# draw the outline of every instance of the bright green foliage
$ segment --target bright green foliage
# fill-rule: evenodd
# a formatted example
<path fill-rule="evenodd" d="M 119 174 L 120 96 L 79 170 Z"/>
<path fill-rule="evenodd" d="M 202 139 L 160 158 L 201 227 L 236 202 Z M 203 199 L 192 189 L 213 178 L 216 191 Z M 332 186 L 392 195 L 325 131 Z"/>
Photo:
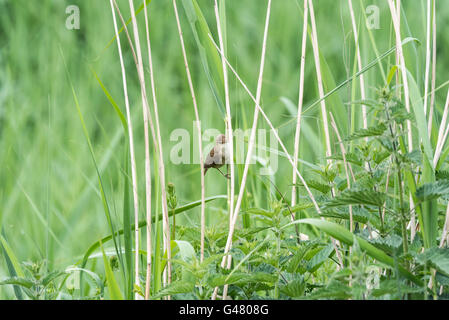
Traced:
<path fill-rule="evenodd" d="M 151 190 L 151 250 L 147 246 L 147 234 L 143 123 L 140 86 L 122 22 L 118 24 L 124 59 L 136 157 L 138 217 L 134 217 L 129 138 L 120 66 L 108 1 L 79 2 L 81 21 L 80 30 L 68 30 L 64 24 L 65 1 L 0 1 L 0 268 L 0 299 L 132 299 L 149 291 L 149 299 L 210 299 L 217 287 L 218 299 L 449 299 L 449 254 L 444 232 L 449 194 L 449 143 L 444 142 L 438 162 L 434 157 L 446 98 L 449 41 L 441 24 L 437 24 L 438 65 L 435 76 L 436 90 L 431 93 L 431 78 L 425 98 L 426 18 L 424 1 L 401 1 L 401 35 L 407 75 L 396 63 L 396 44 L 387 2 L 378 2 L 381 16 L 379 28 L 366 28 L 370 18 L 363 0 L 352 1 L 359 38 L 355 42 L 347 2 L 314 1 L 318 43 L 318 57 L 325 96 L 320 99 L 309 27 L 305 63 L 298 168 L 305 180 L 296 179 L 296 198 L 292 206 L 292 166 L 278 144 L 265 150 L 258 144 L 251 163 L 229 255 L 224 254 L 229 228 L 229 182 L 213 168 L 206 175 L 204 258 L 201 262 L 201 189 L 199 164 L 174 164 L 170 158 L 174 129 L 187 130 L 196 141 L 195 117 L 171 1 L 147 1 L 156 94 L 158 100 L 171 238 L 171 284 L 166 279 L 168 253 L 164 248 L 164 238 L 159 160 L 150 136 Z M 272 1 L 260 104 L 292 157 L 298 110 L 298 96 L 303 8 L 303 0 Z M 212 42 L 219 43 L 213 0 L 176 0 L 203 132 L 212 127 L 224 134 L 225 100 L 221 55 Z M 217 1 L 226 58 L 255 96 L 267 1 Z M 253 119 L 254 103 L 228 67 L 232 128 L 248 130 Z M 140 34 L 150 113 L 155 122 L 148 70 L 142 1 L 134 1 Z M 340 138 L 329 122 L 332 155 L 328 156 L 321 104 L 325 100 L 328 120 L 333 116 Z M 140 231 L 138 284 L 135 280 L 135 226 Z M 128 1 L 117 1 L 132 38 Z M 444 21 L 449 9 L 437 1 L 437 20 Z M 236 196 L 242 180 L 243 164 L 236 165 Z M 235 158 L 245 158 L 249 139 L 245 136 L 243 152 Z M 190 160 L 195 159 L 196 146 L 188 147 Z M 432 129 L 428 125 L 431 100 L 433 104 Z M 260 115 L 257 125 L 261 129 L 269 128 Z M 404 76 L 408 82 L 409 104 L 405 98 Z M 362 98 L 359 79 L 363 75 L 365 94 Z M 147 260 L 151 252 L 148 283 L 146 288 Z M 306 190 L 306 184 L 316 200 L 318 211 Z M 359 69 L 355 44 L 359 45 L 361 60 Z M 230 258 L 230 267 L 222 268 L 222 260 Z M 260 175 L 269 165 L 273 175 Z M 366 127 L 362 115 L 362 106 L 367 112 Z"/>

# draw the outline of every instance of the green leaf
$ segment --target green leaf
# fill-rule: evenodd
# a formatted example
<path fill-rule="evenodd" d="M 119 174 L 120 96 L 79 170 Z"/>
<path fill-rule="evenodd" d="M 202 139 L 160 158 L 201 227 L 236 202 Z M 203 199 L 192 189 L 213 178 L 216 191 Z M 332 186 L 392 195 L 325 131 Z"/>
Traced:
<path fill-rule="evenodd" d="M 398 67 L 399 66 L 395 65 L 390 69 L 388 76 L 387 77 L 387 86 L 388 86 L 396 73 L 397 69 L 398 71 Z"/>
<path fill-rule="evenodd" d="M 315 255 L 313 257 L 308 263 L 307 266 L 307 270 L 311 273 L 315 272 L 331 255 L 334 250 L 334 248 L 332 244 L 330 244 L 326 246 L 320 251 Z"/>
<path fill-rule="evenodd" d="M 159 299 L 165 296 L 178 294 L 183 293 L 188 293 L 193 291 L 195 286 L 194 283 L 188 281 L 182 280 L 178 281 L 175 281 L 170 284 L 158 292 L 158 293 L 151 297 L 153 299 Z"/>
<path fill-rule="evenodd" d="M 113 300 L 123 300 L 123 297 L 113 272 L 109 263 L 109 260 L 104 252 L 102 245 L 100 243 L 100 247 L 103 255 L 103 259 L 106 277 L 109 290 L 110 298 Z"/>
<path fill-rule="evenodd" d="M 91 68 L 91 71 L 94 75 L 102 89 L 107 98 L 114 109 L 121 122 L 126 136 L 127 130 L 128 130 L 127 123 L 125 116 L 123 114 L 115 101 L 100 79 L 96 72 L 95 72 L 93 68 Z"/>
<path fill-rule="evenodd" d="M 245 213 L 254 214 L 264 216 L 270 218 L 272 218 L 274 214 L 274 212 L 269 211 L 259 208 L 249 208 L 249 209 L 245 211 Z"/>
<path fill-rule="evenodd" d="M 300 278 L 292 280 L 286 284 L 279 287 L 281 293 L 293 298 L 300 297 L 304 295 L 306 285 L 302 277 L 300 277 Z"/>
<path fill-rule="evenodd" d="M 426 183 L 421 186 L 417 188 L 416 193 L 415 193 L 417 198 L 421 201 L 425 201 L 439 198 L 440 197 L 449 194 L 449 180 L 438 180 L 440 181 L 430 183 Z"/>
<path fill-rule="evenodd" d="M 0 281 L 0 285 L 16 285 L 30 289 L 31 287 L 36 284 L 31 280 L 20 277 L 11 277 Z"/>
<path fill-rule="evenodd" d="M 427 128 L 426 117 L 424 114 L 424 109 L 422 100 L 422 96 L 416 83 L 411 73 L 407 69 L 407 78 L 409 83 L 410 91 L 410 101 L 412 106 L 416 121 L 418 129 L 419 135 L 419 141 L 421 141 L 424 147 L 424 152 L 428 159 L 433 159 L 433 154 L 429 136 Z"/>
<path fill-rule="evenodd" d="M 9 246 L 5 238 L 0 234 L 0 248 L 3 255 L 5 259 L 8 270 L 11 277 L 16 277 L 18 274 L 20 277 L 24 277 L 24 274 L 18 261 L 14 253 Z M 20 287 L 14 285 L 13 289 L 16 296 L 18 300 L 23 300 L 23 296 Z M 2 231 L 4 235 L 3 228 L 2 230 Z"/>
<path fill-rule="evenodd" d="M 372 239 L 368 239 L 369 242 L 382 250 L 391 254 L 395 253 L 402 248 L 402 238 L 395 234 L 392 234 L 385 237 L 380 237 Z"/>
<path fill-rule="evenodd" d="M 332 298 L 337 299 L 348 299 L 352 297 L 351 291 L 347 284 L 340 282 L 342 281 L 332 280 L 327 286 L 317 289 L 305 298 L 314 300 L 319 299 L 328 299 Z"/>
<path fill-rule="evenodd" d="M 365 210 L 360 210 L 356 207 L 352 207 L 352 217 L 354 221 L 364 224 L 370 223 L 377 228 L 381 227 L 379 226 L 380 222 L 377 216 L 374 215 Z M 348 208 L 344 208 L 347 210 L 340 210 L 336 209 L 330 210 L 325 210 L 320 213 L 320 216 L 324 217 L 342 219 L 350 221 L 350 214 Z"/>
<path fill-rule="evenodd" d="M 220 56 L 212 42 L 210 41 L 209 36 L 211 33 L 206 20 L 196 0 L 183 0 L 182 2 L 198 48 L 200 59 L 210 86 L 220 112 L 223 118 L 225 117 L 225 110 L 223 101 L 224 97 L 224 90 L 223 70 Z"/>
<path fill-rule="evenodd" d="M 248 273 L 243 273 L 241 272 L 239 273 L 236 272 L 230 275 L 216 275 L 211 277 L 208 282 L 211 287 L 222 286 L 226 284 L 233 284 L 237 286 L 243 286 L 250 283 L 267 283 L 271 284 L 276 282 L 278 278 L 276 275 L 266 273 L 262 272 Z"/>
<path fill-rule="evenodd" d="M 327 194 L 331 189 L 331 187 L 330 186 L 320 182 L 312 179 L 308 179 L 306 182 L 309 188 L 315 189 L 316 190 L 324 194 Z M 302 182 L 299 182 L 295 185 L 302 187 L 304 186 Z"/>
<path fill-rule="evenodd" d="M 346 190 L 331 200 L 325 203 L 324 208 L 325 209 L 341 206 L 352 205 L 370 205 L 380 207 L 382 207 L 385 202 L 386 198 L 386 194 L 385 193 L 372 190 L 368 189 L 353 191 L 355 190 Z"/>
<path fill-rule="evenodd" d="M 282 229 L 286 228 L 295 224 L 307 224 L 312 225 L 325 232 L 332 237 L 349 245 L 353 245 L 355 239 L 356 239 L 361 249 L 375 259 L 395 269 L 397 268 L 402 275 L 409 280 L 422 287 L 423 283 L 421 280 L 411 273 L 391 257 L 387 255 L 384 251 L 375 247 L 367 241 L 353 234 L 342 226 L 328 221 L 317 219 L 300 219 L 292 222 L 282 227 Z"/>
<path fill-rule="evenodd" d="M 132 230 L 131 226 L 132 220 L 132 216 L 130 196 L 129 165 L 130 158 L 129 157 L 129 144 L 127 139 L 123 160 L 124 164 L 123 180 L 124 178 L 123 215 L 124 244 L 125 252 L 124 254 L 125 258 L 125 262 L 126 270 L 125 274 L 126 282 L 126 297 L 129 301 L 133 299 L 134 275 L 133 269 L 132 248 L 133 239 L 132 238 Z"/>
<path fill-rule="evenodd" d="M 19 277 L 23 278 L 26 276 L 25 275 L 16 256 L 4 237 L 0 234 L 0 242 L 2 246 L 5 253 L 5 256 L 7 256 L 13 267 L 15 272 Z"/>
<path fill-rule="evenodd" d="M 346 138 L 343 140 L 347 141 L 351 141 L 357 139 L 368 137 L 379 136 L 383 134 L 387 128 L 385 124 L 381 123 L 376 126 L 371 127 L 364 129 L 363 128 L 356 131 Z"/>
<path fill-rule="evenodd" d="M 449 248 L 439 248 L 435 247 L 426 250 L 421 254 L 417 258 L 418 262 L 424 264 L 428 263 L 434 268 L 446 276 L 449 276 Z"/>

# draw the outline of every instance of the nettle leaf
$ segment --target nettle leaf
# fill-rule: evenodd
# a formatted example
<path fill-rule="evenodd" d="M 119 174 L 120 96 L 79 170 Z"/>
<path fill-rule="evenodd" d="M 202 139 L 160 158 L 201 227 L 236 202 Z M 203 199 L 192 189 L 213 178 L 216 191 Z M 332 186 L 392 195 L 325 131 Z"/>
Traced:
<path fill-rule="evenodd" d="M 385 193 L 372 190 L 368 189 L 354 191 L 352 190 L 346 190 L 331 200 L 325 203 L 324 210 L 335 207 L 349 205 L 371 205 L 379 207 L 382 207 L 386 199 L 386 195 Z"/>
<path fill-rule="evenodd" d="M 364 167 L 364 163 L 361 159 L 360 155 L 350 152 L 349 152 L 345 154 L 345 157 L 346 161 L 352 164 L 354 164 L 360 167 Z M 336 154 L 329 157 L 327 157 L 327 159 L 344 161 L 343 156 L 340 154 Z"/>
<path fill-rule="evenodd" d="M 272 274 L 276 272 L 276 268 L 272 265 L 267 263 L 260 263 L 253 271 L 256 273 L 262 272 L 265 273 Z"/>
<path fill-rule="evenodd" d="M 373 155 L 373 161 L 377 164 L 379 164 L 389 157 L 391 154 L 391 153 L 385 150 L 377 150 Z"/>
<path fill-rule="evenodd" d="M 422 152 L 419 150 L 413 150 L 405 155 L 405 156 L 410 162 L 415 164 L 417 165 L 421 165 L 422 163 Z"/>
<path fill-rule="evenodd" d="M 438 272 L 436 274 L 436 278 L 437 282 L 444 286 L 449 286 L 449 277 L 442 274 Z"/>
<path fill-rule="evenodd" d="M 369 242 L 375 246 L 391 254 L 401 249 L 402 245 L 402 238 L 396 234 L 392 234 L 385 237 L 380 237 L 372 239 L 365 239 Z"/>
<path fill-rule="evenodd" d="M 298 250 L 291 258 L 288 262 L 285 269 L 286 271 L 291 273 L 298 272 L 298 267 L 302 267 L 302 262 L 308 252 L 316 248 L 320 245 L 318 240 L 313 240 L 312 241 L 308 241 L 304 243 L 302 243 L 302 245 Z M 300 273 L 304 273 L 306 271 L 305 269 L 299 271 Z"/>
<path fill-rule="evenodd" d="M 443 170 L 437 170 L 435 174 L 436 180 L 449 180 L 449 171 Z"/>
<path fill-rule="evenodd" d="M 294 298 L 303 296 L 305 291 L 306 285 L 302 276 L 298 275 L 297 274 L 296 278 L 288 282 L 287 284 L 279 286 L 280 292 L 290 297 Z"/>
<path fill-rule="evenodd" d="M 59 277 L 66 274 L 66 272 L 58 271 L 53 271 L 46 275 L 40 282 L 45 288 L 48 284 L 49 284 L 54 280 Z"/>
<path fill-rule="evenodd" d="M 435 199 L 445 195 L 449 194 L 449 180 L 438 180 L 440 181 L 429 183 L 427 183 L 417 188 L 415 195 L 416 195 L 417 199 L 421 201 L 425 201 Z"/>
<path fill-rule="evenodd" d="M 357 130 L 346 138 L 345 137 L 344 141 L 350 141 L 362 138 L 368 137 L 379 136 L 383 134 L 387 128 L 385 124 L 381 122 L 376 126 L 371 127 L 364 129 L 366 128 L 364 128 Z"/>
<path fill-rule="evenodd" d="M 246 273 L 239 273 L 235 272 L 235 273 L 228 275 L 214 275 L 207 280 L 211 287 L 222 286 L 226 284 L 232 284 L 238 286 L 243 286 L 250 283 L 275 283 L 277 280 L 277 276 L 275 275 L 262 272 Z"/>
<path fill-rule="evenodd" d="M 349 286 L 345 283 L 341 281 L 336 280 L 332 280 L 326 287 L 319 288 L 306 297 L 308 299 L 328 299 L 332 298 L 337 299 L 342 299 L 342 300 L 351 298 L 352 296 L 351 290 Z"/>
<path fill-rule="evenodd" d="M 390 137 L 382 136 L 381 136 L 377 138 L 377 140 L 388 152 L 392 153 L 394 150 L 393 144 Z"/>
<path fill-rule="evenodd" d="M 311 180 L 307 180 L 306 182 L 309 188 L 316 190 L 324 194 L 327 194 L 331 189 L 332 188 L 328 185 L 320 182 L 316 180 L 310 179 Z M 304 186 L 302 182 L 300 182 L 295 185 L 302 187 Z"/>
<path fill-rule="evenodd" d="M 291 212 L 295 213 L 296 212 L 300 211 L 313 207 L 313 203 L 309 201 L 306 202 L 300 203 L 299 203 L 294 206 L 290 208 Z M 283 209 L 288 211 L 289 214 L 290 212 L 288 209 Z"/>
<path fill-rule="evenodd" d="M 372 99 L 365 99 L 363 100 L 358 100 L 349 102 L 350 104 L 357 105 L 362 105 L 375 108 L 380 107 L 384 108 L 383 107 L 382 105 L 378 100 Z"/>
<path fill-rule="evenodd" d="M 308 262 L 307 267 L 307 271 L 311 272 L 312 273 L 316 271 L 331 255 L 334 251 L 333 245 L 331 244 L 330 244 L 326 246 L 320 251 Z"/>
<path fill-rule="evenodd" d="M 399 293 L 403 294 L 408 293 L 417 293 L 422 291 L 422 288 L 418 287 L 412 287 L 403 280 L 393 279 L 388 279 L 380 281 L 379 288 L 373 289 L 371 293 L 372 297 L 376 297 L 377 298 L 381 297 L 385 295 L 390 295 L 395 298 Z"/>
<path fill-rule="evenodd" d="M 414 115 L 413 113 L 409 113 L 402 104 L 401 104 L 391 108 L 391 116 L 394 121 L 399 124 L 403 124 L 405 121 L 410 120 L 415 120 Z"/>
<path fill-rule="evenodd" d="M 193 283 L 189 281 L 181 280 L 179 281 L 175 281 L 170 284 L 161 290 L 151 298 L 154 299 L 158 299 L 165 296 L 183 293 L 188 293 L 194 290 L 194 283 Z"/>
<path fill-rule="evenodd" d="M 379 221 L 378 217 L 372 214 L 365 209 L 357 207 L 352 207 L 352 217 L 354 222 L 358 222 L 364 224 L 371 223 L 374 227 L 379 228 L 380 221 Z M 346 220 L 350 221 L 350 215 L 348 207 L 343 209 L 338 208 L 338 209 L 329 210 L 325 210 L 321 212 L 320 216 L 324 217 L 340 219 Z"/>
<path fill-rule="evenodd" d="M 399 159 L 400 157 L 400 162 L 418 165 L 422 165 L 422 155 L 421 151 L 417 150 L 414 150 L 410 152 L 403 155 L 402 154 L 398 154 Z"/>
<path fill-rule="evenodd" d="M 267 217 L 272 218 L 274 214 L 274 212 L 269 211 L 259 208 L 251 208 L 245 211 L 246 213 L 259 215 Z"/>
<path fill-rule="evenodd" d="M 446 276 L 449 276 L 449 248 L 439 248 L 435 247 L 426 250 L 421 254 L 417 256 L 417 261 L 423 264 L 429 263 L 433 267 L 440 272 Z"/>

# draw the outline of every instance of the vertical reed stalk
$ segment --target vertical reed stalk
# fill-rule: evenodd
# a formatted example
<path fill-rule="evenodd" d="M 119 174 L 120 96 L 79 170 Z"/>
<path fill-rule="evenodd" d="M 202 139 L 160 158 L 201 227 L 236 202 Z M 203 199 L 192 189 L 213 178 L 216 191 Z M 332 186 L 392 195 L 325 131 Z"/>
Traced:
<path fill-rule="evenodd" d="M 427 0 L 427 11 L 426 32 L 426 64 L 425 68 L 424 87 L 424 104 L 423 102 L 424 115 L 427 115 L 427 110 L 428 90 L 429 75 L 430 63 L 430 54 L 431 56 L 430 47 L 430 40 L 431 18 L 431 0 Z"/>
<path fill-rule="evenodd" d="M 324 129 L 326 145 L 326 156 L 330 157 L 332 154 L 330 141 L 329 128 L 326 107 L 325 99 L 323 99 L 324 95 L 323 83 L 322 79 L 320 62 L 320 58 L 318 42 L 318 38 L 316 28 L 315 17 L 314 13 L 313 2 L 309 0 L 309 6 L 311 22 L 312 32 L 312 44 L 314 56 L 316 73 L 317 77 L 319 95 L 321 100 L 320 102 L 321 108 L 321 112 Z M 331 162 L 331 158 L 326 161 L 330 164 Z"/>
<path fill-rule="evenodd" d="M 166 192 L 165 173 L 165 168 L 163 156 L 163 148 L 161 139 L 160 130 L 157 99 L 155 90 L 154 75 L 149 34 L 149 27 L 147 10 L 145 4 L 144 17 L 145 15 L 146 36 L 148 52 L 148 58 L 151 88 L 152 92 L 154 113 L 156 128 L 156 132 L 157 142 L 155 142 L 156 150 L 158 153 L 159 176 L 161 189 L 162 201 L 163 227 L 165 234 L 165 249 L 167 253 L 167 262 L 168 284 L 171 284 L 171 245 L 169 221 Z M 133 24 L 135 26 L 136 42 L 136 46 L 139 41 L 138 34 L 137 25 L 134 12 L 134 7 L 132 3 L 133 0 L 129 0 L 132 12 Z M 143 66 L 141 66 L 141 70 L 142 80 L 141 85 L 145 86 L 145 83 L 143 73 Z M 140 45 L 138 47 L 138 55 L 141 56 Z M 147 104 L 148 111 L 149 110 L 148 103 Z M 154 129 L 152 132 L 154 137 Z M 167 299 L 171 299 L 169 295 Z M 144 4 L 145 0 L 143 0 Z"/>
<path fill-rule="evenodd" d="M 437 164 L 447 137 L 447 133 L 449 129 L 449 125 L 446 125 L 448 115 L 449 107 L 449 91 L 448 89 L 447 97 L 444 110 L 439 129 L 437 143 L 435 151 L 433 163 L 435 168 Z"/>
<path fill-rule="evenodd" d="M 408 85 L 407 73 L 405 65 L 405 60 L 404 58 L 402 44 L 400 30 L 400 0 L 397 1 L 397 8 L 395 8 L 392 0 L 388 0 L 389 5 L 393 23 L 395 32 L 396 44 L 396 50 L 399 61 L 400 68 L 402 76 L 402 80 L 404 88 L 404 93 L 405 105 L 407 112 L 411 112 L 410 111 L 409 86 Z M 408 151 L 413 151 L 412 131 L 411 124 L 410 120 L 407 120 L 407 127 L 408 147 Z"/>
<path fill-rule="evenodd" d="M 221 59 L 222 61 L 222 65 L 224 85 L 225 95 L 226 119 L 226 141 L 229 145 L 229 160 L 231 178 L 230 185 L 230 194 L 229 209 L 230 221 L 232 221 L 234 203 L 235 187 L 234 160 L 233 156 L 234 152 L 233 141 L 233 137 L 232 122 L 230 104 L 229 93 L 228 76 L 226 64 L 224 60 L 225 51 L 225 47 L 221 27 L 221 23 L 219 15 L 218 6 L 217 0 L 215 0 L 214 4 L 214 8 L 217 26 L 217 30 L 219 41 L 220 46 L 222 53 Z"/>
<path fill-rule="evenodd" d="M 135 50 L 125 22 L 115 0 L 113 0 L 114 5 L 118 13 L 128 39 L 138 73 L 142 96 L 143 107 L 148 110 L 148 118 L 155 150 L 159 155 L 159 162 L 161 162 L 161 152 L 154 128 L 152 118 L 149 112 L 149 107 L 146 93 L 145 84 L 142 61 L 137 25 L 132 0 L 129 0 L 136 43 L 136 49 L 138 46 L 138 50 Z M 170 247 L 170 237 L 168 219 L 168 212 L 167 207 L 164 174 L 164 168 L 163 164 L 159 163 L 159 177 L 162 191 L 162 202 L 163 222 L 166 222 L 164 230 L 166 234 L 166 238 L 164 238 L 164 244 L 168 244 Z M 171 279 L 171 263 L 169 259 L 167 264 L 167 268 L 169 272 L 169 283 Z M 170 259 L 171 255 L 171 251 L 167 249 L 167 258 Z M 157 110 L 155 105 L 155 113 L 157 117 Z M 153 81 L 152 82 L 152 88 L 154 88 Z M 152 65 L 151 70 L 152 72 Z"/>
<path fill-rule="evenodd" d="M 446 239 L 448 235 L 449 227 L 449 203 L 448 203 L 446 211 L 446 214 L 445 221 L 441 238 L 439 246 L 441 249 L 444 245 L 444 242 L 449 240 L 449 239 Z"/>
<path fill-rule="evenodd" d="M 360 52 L 359 41 L 356 23 L 352 4 L 352 0 L 348 0 L 348 3 L 350 11 L 352 25 L 353 31 L 356 50 L 357 62 L 359 71 L 363 70 L 362 69 L 362 65 Z M 363 100 L 365 100 L 366 96 L 365 94 L 364 75 L 362 72 L 359 77 L 361 98 Z M 362 108 L 363 128 L 367 129 L 368 124 L 367 119 L 366 106 L 362 104 Z M 369 138 L 366 138 L 366 142 L 367 140 Z"/>
<path fill-rule="evenodd" d="M 135 284 L 139 286 L 139 265 L 138 261 L 139 241 L 138 214 L 139 210 L 138 209 L 138 195 L 137 182 L 136 165 L 134 147 L 132 120 L 131 118 L 129 104 L 126 79 L 126 73 L 124 65 L 123 58 L 115 13 L 114 9 L 113 0 L 110 0 L 114 25 L 115 34 L 117 42 L 119 56 L 122 75 L 123 87 L 125 100 L 125 104 L 127 119 L 128 133 L 129 137 L 130 153 L 131 162 L 132 180 L 133 196 L 134 204 L 135 226 L 135 250 L 136 254 L 135 259 Z M 138 299 L 138 295 L 136 292 L 135 298 Z"/>
<path fill-rule="evenodd" d="M 302 38 L 301 59 L 300 70 L 299 91 L 297 117 L 294 146 L 294 165 L 296 169 L 298 167 L 299 145 L 300 138 L 301 124 L 303 102 L 304 88 L 304 78 L 305 60 L 307 40 L 308 16 L 308 0 L 304 0 L 304 7 L 303 30 Z M 297 177 L 294 169 L 293 168 L 292 177 L 292 183 L 293 185 L 292 190 L 291 203 L 292 207 L 295 206 L 297 194 L 296 193 L 296 187 Z M 295 218 L 292 216 L 292 220 Z"/>
<path fill-rule="evenodd" d="M 181 45 L 184 61 L 188 82 L 192 98 L 195 114 L 196 122 L 197 122 L 199 154 L 200 158 L 200 163 L 201 189 L 201 244 L 200 261 L 203 262 L 204 258 L 204 248 L 205 226 L 205 193 L 204 170 L 204 165 L 202 145 L 202 139 L 201 126 L 197 104 L 195 94 L 187 58 L 180 21 L 176 4 L 176 0 L 173 0 L 174 9 L 178 30 Z"/>
<path fill-rule="evenodd" d="M 258 108 L 255 107 L 253 122 L 248 146 L 248 150 L 245 162 L 244 170 L 241 183 L 238 197 L 234 212 L 230 214 L 232 219 L 230 226 L 225 253 L 228 253 L 232 245 L 232 237 L 234 228 L 245 189 L 249 165 L 252 155 L 255 139 L 258 117 Z M 260 100 L 262 86 L 263 72 L 265 59 L 266 45 L 268 31 L 271 6 L 271 0 L 268 0 L 268 2 L 263 40 L 262 50 L 256 96 L 256 104 L 259 104 Z M 226 60 L 221 37 L 220 25 L 217 2 L 215 1 L 215 11 L 217 22 L 217 26 L 219 35 L 222 60 L 224 75 L 228 74 L 227 73 Z M 225 256 L 222 261 L 221 266 L 224 268 L 227 260 L 227 268 L 230 268 L 231 256 Z M 212 299 L 215 299 L 219 288 L 215 288 Z M 223 299 L 225 299 L 227 291 L 227 286 L 224 287 L 223 294 Z M 231 183 L 231 198 L 233 195 L 233 186 Z M 231 182 L 234 177 L 231 176 Z M 231 167 L 231 174 L 232 175 L 232 165 Z M 225 82 L 225 89 L 226 87 L 226 80 Z"/>
<path fill-rule="evenodd" d="M 435 93 L 436 69 L 436 35 L 437 31 L 436 26 L 436 19 L 435 10 L 436 2 L 437 1 L 433 0 L 432 9 L 432 72 L 431 89 L 430 106 L 429 111 L 428 128 L 429 136 L 431 136 L 433 116 Z"/>

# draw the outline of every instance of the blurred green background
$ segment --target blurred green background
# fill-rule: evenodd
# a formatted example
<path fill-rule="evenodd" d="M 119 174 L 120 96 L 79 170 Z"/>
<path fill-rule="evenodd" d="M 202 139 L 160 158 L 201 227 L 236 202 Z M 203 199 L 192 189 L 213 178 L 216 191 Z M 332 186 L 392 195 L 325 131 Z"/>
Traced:
<path fill-rule="evenodd" d="M 20 261 L 48 260 L 50 268 L 62 269 L 76 262 L 91 243 L 108 234 L 94 167 L 82 130 L 62 58 L 63 53 L 87 125 L 113 214 L 120 221 L 123 205 L 123 187 L 122 170 L 125 141 L 120 121 L 91 71 L 95 70 L 124 113 L 123 89 L 116 43 L 106 47 L 114 35 L 110 1 L 14 0 L 0 0 L 0 227 Z M 171 1 L 153 0 L 149 6 L 150 32 L 163 147 L 166 164 L 167 182 L 174 182 L 180 205 L 200 198 L 199 165 L 174 165 L 169 162 L 170 149 L 176 143 L 170 140 L 170 133 L 178 127 L 193 132 L 194 113 L 184 67 L 173 9 Z M 262 106 L 276 127 L 292 119 L 286 98 L 297 107 L 302 25 L 302 0 L 273 0 L 262 94 Z M 227 42 L 229 59 L 248 86 L 255 94 L 267 1 L 245 1 L 227 0 Z M 354 60 L 354 43 L 347 1 L 314 0 L 320 51 L 327 61 L 337 84 L 351 76 Z M 196 45 L 182 5 L 178 0 L 187 52 L 196 92 L 203 129 L 214 128 L 224 131 L 224 122 L 214 100 L 197 52 Z M 412 36 L 420 40 L 421 44 L 405 46 L 406 62 L 423 92 L 425 49 L 425 0 L 402 1 L 406 22 L 402 26 L 403 37 Z M 144 199 L 143 127 L 140 88 L 127 41 L 123 32 L 121 39 L 124 52 L 137 155 L 140 202 Z M 325 164 L 324 151 L 315 147 L 316 137 L 320 137 L 318 108 L 303 117 L 300 158 L 316 164 Z M 449 27 L 445 20 L 449 15 L 447 0 L 437 3 L 437 86 L 447 80 Z M 247 129 L 251 124 L 254 105 L 235 78 L 230 74 L 231 104 L 234 128 Z M 365 1 L 363 6 L 376 5 L 380 8 L 380 28 L 372 30 L 379 52 L 383 53 L 393 45 L 394 37 L 391 26 L 391 18 L 386 1 Z M 305 107 L 317 99 L 316 78 L 310 40 L 307 48 L 305 80 Z M 359 0 L 354 0 L 354 9 L 361 28 L 360 41 L 363 65 L 376 58 L 364 22 Z M 281 191 L 290 194 L 291 168 L 286 159 L 280 157 L 278 171 L 272 179 Z M 226 194 L 226 181 L 215 171 L 206 176 L 206 196 Z M 226 201 L 220 200 L 207 206 L 206 214 L 209 224 L 218 219 L 226 219 Z M 377 65 L 365 74 L 368 97 L 374 97 L 376 88 L 383 84 Z M 73 4 L 80 7 L 80 30 L 66 29 L 66 7 Z M 197 0 L 216 39 L 216 29 L 212 0 Z M 280 137 L 293 155 L 294 121 L 279 130 Z M 199 223 L 199 207 L 181 215 L 180 224 Z M 260 178 L 252 171 L 247 191 L 261 194 Z M 436 92 L 436 109 L 442 109 L 446 94 L 444 89 Z M 338 93 L 345 103 L 351 98 L 351 86 L 345 86 Z M 126 20 L 130 17 L 128 2 L 121 0 L 119 4 Z M 0 286 L 0 298 L 12 297 L 10 289 Z M 394 54 L 382 62 L 387 72 L 394 62 Z M 139 14 L 140 35 L 144 44 L 144 16 Z M 0 258 L 0 278 L 6 275 L 5 261 Z M 269 128 L 260 116 L 259 128 Z M 142 201 L 139 214 L 144 217 Z M 307 167 L 300 167 L 308 176 Z M 145 45 L 142 56 L 147 57 Z M 141 4 L 135 1 L 136 8 Z"/>

